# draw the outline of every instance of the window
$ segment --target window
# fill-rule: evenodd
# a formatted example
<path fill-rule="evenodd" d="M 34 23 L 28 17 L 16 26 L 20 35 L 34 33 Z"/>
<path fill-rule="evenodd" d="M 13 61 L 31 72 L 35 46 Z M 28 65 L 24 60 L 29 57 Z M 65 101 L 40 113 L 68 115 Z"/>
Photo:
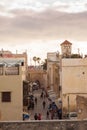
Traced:
<path fill-rule="evenodd" d="M 2 92 L 2 102 L 11 102 L 11 92 Z"/>

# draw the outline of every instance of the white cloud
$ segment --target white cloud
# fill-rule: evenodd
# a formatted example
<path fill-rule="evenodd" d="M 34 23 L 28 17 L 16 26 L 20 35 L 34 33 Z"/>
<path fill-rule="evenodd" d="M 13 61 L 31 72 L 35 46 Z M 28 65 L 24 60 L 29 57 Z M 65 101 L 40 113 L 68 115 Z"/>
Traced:
<path fill-rule="evenodd" d="M 53 5 L 53 7 L 60 11 L 72 13 L 71 12 L 73 13 L 86 11 L 87 9 L 85 5 L 86 5 L 87 1 L 87 0 L 84 0 L 83 2 L 79 0 L 75 1 L 69 1 L 65 2 L 67 1 L 64 2 L 60 1 L 56 1 Z"/>
<path fill-rule="evenodd" d="M 37 12 L 30 10 L 26 10 L 23 9 L 19 10 L 13 10 L 9 13 L 11 13 L 15 16 L 13 17 L 1 16 L 0 19 L 0 40 L 4 42 L 8 42 L 12 41 L 15 44 L 16 41 L 20 41 L 25 42 L 30 41 L 36 39 L 44 39 L 48 40 L 53 39 L 51 40 L 60 39 L 69 39 L 85 40 L 83 41 L 87 40 L 86 34 L 87 34 L 87 17 L 87 12 L 72 14 L 72 13 L 70 14 L 62 12 L 60 12 L 53 10 L 48 10 L 41 12 Z"/>
<path fill-rule="evenodd" d="M 87 13 L 85 10 L 87 9 L 87 0 L 46 0 L 2 0 L 4 1 L 0 1 L 0 47 L 3 48 L 9 48 L 13 51 L 16 52 L 15 50 L 19 49 L 20 51 L 28 49 L 32 55 L 33 56 L 37 55 L 38 56 L 45 57 L 47 52 L 56 51 L 58 50 L 57 45 L 64 41 L 65 39 L 70 40 L 70 42 L 77 40 L 76 42 L 72 42 L 76 44 L 77 46 L 77 41 L 79 41 L 78 46 L 82 45 L 81 50 L 85 52 L 85 51 L 87 47 L 86 45 L 87 43 L 82 41 L 87 41 L 87 36 L 86 38 L 87 32 Z M 76 49 L 74 45 L 74 50 L 78 50 Z M 63 39 L 61 40 L 59 42 L 59 39 Z M 39 49 L 37 51 L 36 47 L 37 48 Z M 81 11 L 85 11 L 85 12 L 81 12 Z M 57 42 L 58 39 L 58 43 Z"/>
<path fill-rule="evenodd" d="M 16 9 L 21 9 L 23 8 L 28 9 L 32 9 L 36 11 L 42 11 L 43 9 L 52 8 L 57 8 L 57 10 L 69 12 L 79 12 L 87 10 L 85 5 L 87 4 L 87 0 L 82 0 L 84 1 L 80 0 L 45 0 L 47 1 L 43 0 L 3 0 L 3 3 L 1 0 L 0 4 L 4 6 L 5 6 L 5 8 L 11 9 L 15 8 Z"/>

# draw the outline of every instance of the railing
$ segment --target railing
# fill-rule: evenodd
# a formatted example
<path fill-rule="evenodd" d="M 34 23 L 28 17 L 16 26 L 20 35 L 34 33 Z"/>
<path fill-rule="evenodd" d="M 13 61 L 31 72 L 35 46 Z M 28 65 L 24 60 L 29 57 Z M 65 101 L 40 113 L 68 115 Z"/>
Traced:
<path fill-rule="evenodd" d="M 5 70 L 5 75 L 19 75 L 19 67 L 6 67 Z"/>
<path fill-rule="evenodd" d="M 9 75 L 19 75 L 19 66 L 14 66 L 8 67 L 0 66 L 0 75 L 4 75 L 2 74 Z"/>

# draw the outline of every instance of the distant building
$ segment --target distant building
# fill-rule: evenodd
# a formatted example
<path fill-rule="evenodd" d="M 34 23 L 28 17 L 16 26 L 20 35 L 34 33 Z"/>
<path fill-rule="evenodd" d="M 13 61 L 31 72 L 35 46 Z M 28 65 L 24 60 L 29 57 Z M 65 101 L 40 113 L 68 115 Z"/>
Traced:
<path fill-rule="evenodd" d="M 33 66 L 29 66 L 28 69 L 28 80 L 33 82 L 38 81 L 39 81 L 41 87 L 43 87 L 47 88 L 47 71 L 44 71 L 41 67 L 37 66 L 38 67 Z"/>
<path fill-rule="evenodd" d="M 47 79 L 48 83 L 48 89 L 50 89 L 54 91 L 57 95 L 59 98 L 60 95 L 60 91 L 59 93 L 60 89 L 59 91 L 60 83 L 59 70 L 60 62 L 60 58 L 58 53 L 56 52 L 51 52 L 53 53 L 49 52 L 51 53 L 47 53 L 47 77 L 48 81 Z"/>

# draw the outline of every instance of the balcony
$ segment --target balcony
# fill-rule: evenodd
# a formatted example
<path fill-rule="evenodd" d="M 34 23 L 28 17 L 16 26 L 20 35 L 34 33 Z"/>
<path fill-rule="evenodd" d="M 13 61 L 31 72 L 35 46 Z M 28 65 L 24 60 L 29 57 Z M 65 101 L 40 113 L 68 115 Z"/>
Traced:
<path fill-rule="evenodd" d="M 6 67 L 5 70 L 5 75 L 19 75 L 19 67 Z"/>
<path fill-rule="evenodd" d="M 8 67 L 0 66 L 0 75 L 19 75 L 19 66 L 14 66 Z"/>

